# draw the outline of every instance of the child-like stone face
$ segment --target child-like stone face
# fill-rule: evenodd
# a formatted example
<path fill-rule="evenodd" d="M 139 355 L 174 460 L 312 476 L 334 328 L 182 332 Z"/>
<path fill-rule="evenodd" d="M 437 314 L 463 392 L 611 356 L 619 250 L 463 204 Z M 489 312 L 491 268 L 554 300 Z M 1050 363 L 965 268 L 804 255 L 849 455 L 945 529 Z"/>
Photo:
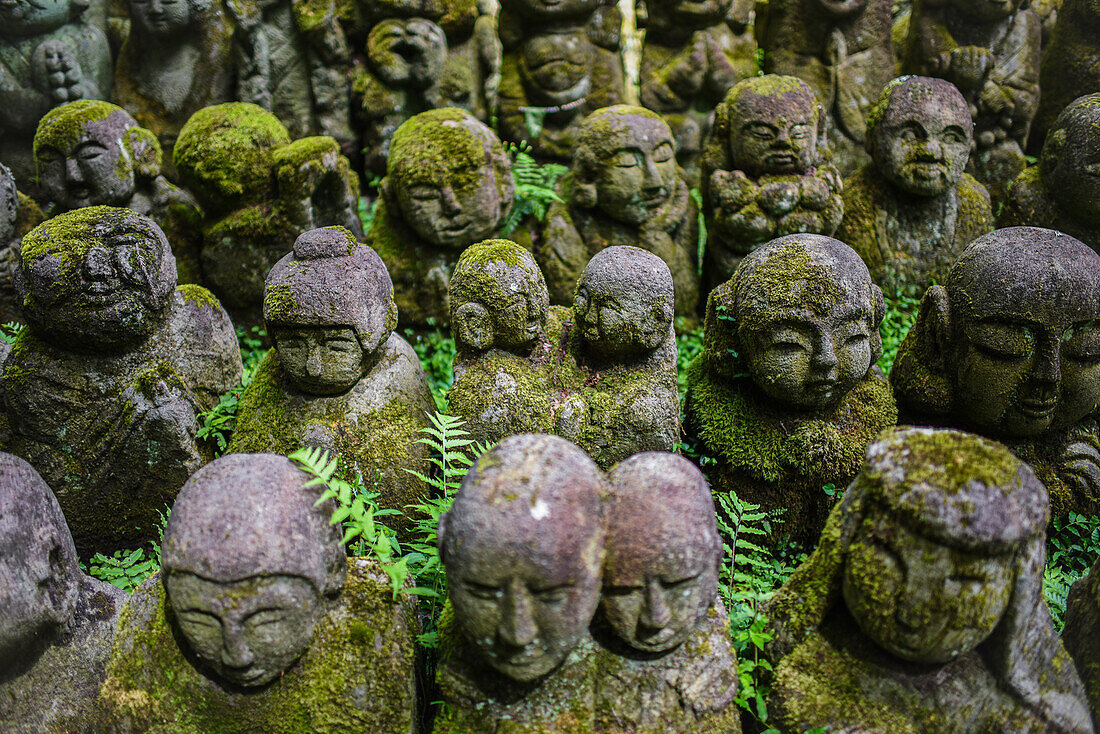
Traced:
<path fill-rule="evenodd" d="M 880 510 L 864 519 L 849 548 L 842 589 L 848 609 L 865 634 L 885 650 L 905 660 L 921 663 L 944 663 L 977 647 L 993 632 L 1007 608 L 1015 580 L 1015 557 L 1012 552 L 991 556 L 954 550 L 918 534 Z"/>
<path fill-rule="evenodd" d="M 440 79 L 447 56 L 448 47 L 444 31 L 434 23 L 420 18 L 406 19 L 391 18 L 381 22 L 371 31 L 368 41 L 368 52 L 370 60 L 383 80 L 391 86 L 426 89 Z"/>
<path fill-rule="evenodd" d="M 732 107 L 729 145 L 734 168 L 754 178 L 768 174 L 778 175 L 782 174 L 803 173 L 816 162 L 816 153 L 818 114 L 812 93 L 789 92 L 766 96 L 745 91 Z"/>
<path fill-rule="evenodd" d="M 528 271 L 520 266 L 510 266 L 508 276 L 503 282 L 497 281 L 493 285 L 503 306 L 492 313 L 495 346 L 506 351 L 521 352 L 532 346 L 544 333 L 549 306 L 548 294 L 545 286 Z"/>
<path fill-rule="evenodd" d="M 659 346 L 667 337 L 673 314 L 670 298 L 654 292 L 644 283 L 604 276 L 595 278 L 586 270 L 579 282 L 574 302 L 574 311 L 585 342 L 594 353 L 604 359 L 624 359 L 651 351 Z"/>
<path fill-rule="evenodd" d="M 465 164 L 440 170 L 431 178 L 415 178 L 407 182 L 397 175 L 396 195 L 399 205 L 409 226 L 424 240 L 438 247 L 451 249 L 463 247 L 491 236 L 499 224 L 502 214 L 502 199 L 495 171 L 487 156 L 485 162 L 475 170 L 470 170 Z"/>
<path fill-rule="evenodd" d="M 187 32 L 191 24 L 191 9 L 189 0 L 130 0 L 130 15 L 137 30 L 145 37 L 171 39 L 173 35 Z"/>
<path fill-rule="evenodd" d="M 0 35 L 25 36 L 41 33 L 58 28 L 69 21 L 71 0 L 15 0 L 11 2 L 0 3 Z"/>
<path fill-rule="evenodd" d="M 37 152 L 36 157 L 41 183 L 49 198 L 66 211 L 93 205 L 126 206 L 134 195 L 135 183 L 133 161 L 119 139 L 119 126 L 109 118 L 98 122 L 85 123 L 83 131 L 62 148 L 56 148 L 50 145 L 42 146 Z"/>
<path fill-rule="evenodd" d="M 600 161 L 596 182 L 598 207 L 612 219 L 636 226 L 644 224 L 668 199 L 676 185 L 677 171 L 675 144 L 668 126 L 660 120 L 641 115 L 620 115 L 611 120 L 615 144 L 614 153 Z"/>
<path fill-rule="evenodd" d="M 279 359 L 288 378 L 296 388 L 306 393 L 318 395 L 334 395 L 343 393 L 352 388 L 364 375 L 364 356 L 363 349 L 353 329 L 349 327 L 280 326 L 273 329 L 273 335 Z"/>
<path fill-rule="evenodd" d="M 304 653 L 312 639 L 315 625 L 323 610 L 320 595 L 311 582 L 298 576 L 282 575 L 263 576 L 234 581 L 215 581 L 184 572 L 170 572 L 165 582 L 170 605 L 179 630 L 196 656 L 219 677 L 232 684 L 243 687 L 258 687 L 275 680 Z"/>

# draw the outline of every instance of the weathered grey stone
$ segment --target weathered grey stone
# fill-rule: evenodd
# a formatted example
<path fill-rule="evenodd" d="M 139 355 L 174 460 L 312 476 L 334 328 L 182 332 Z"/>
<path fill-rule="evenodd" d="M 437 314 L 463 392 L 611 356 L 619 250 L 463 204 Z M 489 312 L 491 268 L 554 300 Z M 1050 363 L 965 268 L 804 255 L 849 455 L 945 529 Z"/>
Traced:
<path fill-rule="evenodd" d="M 1050 128 L 1063 109 L 1080 96 L 1100 91 L 1100 16 L 1100 7 L 1095 0 L 1064 0 L 1055 14 L 1054 27 L 1048 42 L 1046 21 L 1043 30 L 1044 51 L 1039 76 L 1041 93 L 1038 109 L 1031 132 L 1030 145 L 1036 154 L 1040 151 Z M 1032 8 L 1041 12 L 1039 7 L 1032 3 Z"/>
<path fill-rule="evenodd" d="M 1065 624 L 1062 640 L 1073 660 L 1084 685 L 1088 703 L 1092 710 L 1094 726 L 1100 719 L 1100 658 L 1095 654 L 1100 642 L 1100 561 L 1098 561 L 1087 575 L 1073 584 L 1067 597 Z"/>
<path fill-rule="evenodd" d="M 103 679 L 118 614 L 126 595 L 121 590 L 81 573 L 76 549 L 58 503 L 48 486 L 28 463 L 10 454 L 0 453 L 0 721 L 10 734 L 39 734 L 46 733 L 93 734 L 100 731 L 100 711 L 95 701 Z"/>
<path fill-rule="evenodd" d="M 22 323 L 22 296 L 18 286 L 21 276 L 21 240 L 24 235 L 43 220 L 41 209 L 32 199 L 19 191 L 10 169 L 0 163 L 0 325 L 12 322 Z"/>
<path fill-rule="evenodd" d="M 945 734 L 995 732 L 1093 732 L 1081 682 L 1055 631 L 1043 597 L 1044 531 L 1048 515 L 1046 490 L 1030 469 L 999 444 L 969 434 L 920 428 L 906 428 L 886 433 L 869 446 L 865 465 L 831 515 L 820 545 L 767 604 L 771 640 L 766 647 L 776 671 L 768 711 L 784 732 L 821 727 L 833 730 Z"/>

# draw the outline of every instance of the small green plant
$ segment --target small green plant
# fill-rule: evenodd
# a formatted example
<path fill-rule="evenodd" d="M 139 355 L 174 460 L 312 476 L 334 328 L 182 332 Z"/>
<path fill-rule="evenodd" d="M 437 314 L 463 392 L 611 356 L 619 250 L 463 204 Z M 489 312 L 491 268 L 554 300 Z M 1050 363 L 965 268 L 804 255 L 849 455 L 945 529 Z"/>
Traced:
<path fill-rule="evenodd" d="M 1044 594 L 1056 629 L 1060 632 L 1064 624 L 1066 599 L 1070 586 L 1087 573 L 1100 555 L 1100 516 L 1086 516 L 1071 512 L 1066 518 L 1054 518 L 1048 531 L 1047 542 L 1047 563 L 1044 572 Z"/>
<path fill-rule="evenodd" d="M 361 221 L 364 233 L 368 233 L 373 225 L 381 199 L 379 195 L 381 180 L 377 175 L 367 183 L 366 187 L 372 194 L 369 198 L 365 196 L 359 196 L 357 203 L 357 208 L 360 221 Z"/>
<path fill-rule="evenodd" d="M 900 292 L 891 295 L 885 295 L 886 307 L 885 316 L 880 329 L 883 352 L 878 364 L 885 374 L 890 374 L 900 343 L 915 321 L 919 309 L 920 298 Z"/>
<path fill-rule="evenodd" d="M 420 362 L 428 377 L 429 385 L 439 411 L 445 412 L 447 408 L 446 394 L 453 383 L 453 363 L 456 352 L 454 340 L 443 330 L 435 325 L 425 331 L 417 332 L 412 329 L 404 329 L 405 339 L 410 342 Z"/>
<path fill-rule="evenodd" d="M 697 251 L 697 275 L 702 276 L 704 267 L 704 263 L 708 234 L 706 224 L 706 218 L 704 214 L 705 208 L 700 188 L 692 188 L 689 192 L 690 197 L 695 204 L 698 211 L 697 220 L 698 224 Z"/>
<path fill-rule="evenodd" d="M 14 343 L 19 334 L 25 328 L 25 324 L 14 322 L 8 322 L 0 325 L 0 339 L 10 345 Z"/>
<path fill-rule="evenodd" d="M 89 559 L 87 569 L 89 574 L 128 593 L 133 593 L 135 588 L 160 569 L 160 550 L 166 525 L 171 511 L 169 507 L 160 513 L 157 540 L 152 543 L 150 549 L 140 548 L 129 550 L 118 550 L 109 556 L 98 552 Z"/>
<path fill-rule="evenodd" d="M 563 203 L 555 191 L 556 182 L 569 170 L 566 166 L 552 163 L 540 165 L 530 154 L 530 146 L 525 145 L 506 144 L 507 152 L 513 163 L 513 174 L 515 182 L 515 197 L 512 209 L 502 225 L 501 230 L 502 236 L 509 237 L 527 217 L 533 217 L 538 221 L 543 221 L 553 203 Z"/>
<path fill-rule="evenodd" d="M 250 332 L 238 326 L 237 334 L 243 365 L 242 379 L 239 383 L 221 397 L 218 404 L 213 408 L 200 414 L 198 418 L 200 424 L 197 435 L 198 439 L 214 443 L 214 452 L 216 456 L 223 455 L 232 436 L 239 400 L 244 391 L 252 382 L 256 369 L 266 353 L 263 342 L 267 332 L 258 327 L 252 327 Z"/>
<path fill-rule="evenodd" d="M 682 330 L 678 328 L 676 340 L 677 348 L 677 369 L 678 389 L 681 403 L 682 405 L 686 391 L 686 370 L 691 363 L 703 350 L 703 332 L 701 327 L 688 330 Z"/>

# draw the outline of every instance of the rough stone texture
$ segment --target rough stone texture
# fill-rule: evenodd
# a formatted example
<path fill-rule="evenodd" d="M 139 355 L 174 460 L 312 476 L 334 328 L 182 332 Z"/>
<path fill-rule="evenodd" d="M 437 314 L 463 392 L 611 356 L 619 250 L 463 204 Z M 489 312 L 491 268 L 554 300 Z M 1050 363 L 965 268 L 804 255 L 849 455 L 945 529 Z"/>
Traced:
<path fill-rule="evenodd" d="M 902 342 L 890 378 L 905 422 L 964 428 L 1005 442 L 1022 459 L 1029 462 L 1048 490 L 1054 518 L 1072 511 L 1090 515 L 1100 512 L 1100 431 L 1091 415 L 1100 401 L 1100 334 L 1093 322 L 1100 311 L 1100 256 L 1072 237 L 1046 229 L 1016 227 L 996 231 L 969 244 L 949 273 L 945 284 L 928 288 L 915 323 Z"/>
<path fill-rule="evenodd" d="M 732 279 L 710 293 L 704 330 L 704 350 L 688 368 L 684 429 L 699 440 L 701 450 L 718 461 L 709 475 L 716 491 L 730 492 L 769 511 L 785 507 L 778 533 L 815 542 L 834 500 L 821 489 L 828 484 L 843 488 L 858 471 L 866 447 L 878 432 L 896 423 L 897 412 L 889 385 L 876 366 L 882 348 L 878 329 L 884 315 L 883 297 L 856 253 L 838 240 L 817 235 L 791 235 L 766 244 L 744 260 Z"/>
<path fill-rule="evenodd" d="M 850 245 L 865 261 L 876 283 L 891 291 L 921 291 L 933 278 L 941 283 L 960 252 L 971 241 L 993 229 L 993 218 L 987 190 L 964 171 L 970 152 L 973 126 L 966 101 L 954 86 L 944 80 L 925 77 L 903 77 L 886 88 L 869 117 L 866 142 L 873 161 L 843 181 L 844 216 L 836 232 L 837 238 Z"/>
<path fill-rule="evenodd" d="M 449 577 L 448 596 L 453 609 L 441 623 L 441 645 L 437 676 L 446 707 L 436 721 L 435 732 L 592 732 L 594 690 L 593 645 L 587 628 L 598 604 L 605 532 L 601 502 L 608 484 L 597 466 L 577 447 L 558 437 L 527 434 L 508 438 L 483 456 L 466 476 L 453 506 L 439 521 L 440 552 Z"/>
<path fill-rule="evenodd" d="M 821 725 L 832 730 L 890 732 L 1093 732 L 1081 683 L 1056 633 L 1043 597 L 1044 533 L 1048 513 L 1046 491 L 1029 468 L 999 444 L 960 432 L 907 428 L 885 433 L 868 448 L 866 464 L 831 515 L 819 546 L 769 602 L 769 654 L 776 673 L 768 708 L 780 730 L 797 732 Z"/>
<path fill-rule="evenodd" d="M 22 323 L 22 295 L 17 288 L 21 276 L 21 240 L 24 235 L 43 220 L 41 209 L 32 199 L 18 190 L 10 169 L 0 163 L 0 325 L 12 322 Z"/>
<path fill-rule="evenodd" d="M 1044 144 L 1038 166 L 1028 167 L 1013 183 L 999 221 L 1000 226 L 1028 225 L 1056 229 L 1071 235 L 1100 252 L 1100 157 L 1100 92 L 1081 97 L 1069 105 L 1056 119 Z"/>
<path fill-rule="evenodd" d="M 32 154 L 32 141 L 39 119 L 54 106 L 76 99 L 106 99 L 111 93 L 111 54 L 102 24 L 85 12 L 89 4 L 76 0 L 54 0 L 47 2 L 17 1 L 0 6 L 0 160 L 11 168 L 20 186 L 25 188 L 33 183 L 35 176 Z"/>
<path fill-rule="evenodd" d="M 843 174 L 848 175 L 869 160 L 864 150 L 867 117 L 885 85 L 896 75 L 892 35 L 891 0 L 779 0 L 763 6 L 757 17 L 757 34 L 764 52 L 763 69 L 766 73 L 784 74 L 799 77 L 811 86 L 828 119 L 828 138 L 834 154 L 834 161 Z"/>
<path fill-rule="evenodd" d="M 631 245 L 650 251 L 665 261 L 672 271 L 676 288 L 676 313 L 682 316 L 694 316 L 699 299 L 698 246 L 698 210 L 690 195 L 687 181 L 676 160 L 676 142 L 668 125 L 655 112 L 632 106 L 618 106 L 595 111 L 586 118 L 577 132 L 570 173 L 560 181 L 556 190 L 561 202 L 550 207 L 536 247 L 537 259 L 547 278 L 551 302 L 559 306 L 571 303 L 578 278 L 591 257 L 608 246 Z"/>
<path fill-rule="evenodd" d="M 1094 725 L 1100 720 L 1100 658 L 1095 654 L 1100 641 L 1100 561 L 1098 561 L 1087 576 L 1074 583 L 1068 595 L 1064 630 L 1062 640 L 1067 650 L 1072 657 L 1084 685 L 1088 703 L 1092 709 Z"/>
<path fill-rule="evenodd" d="M 0 453 L 0 680 L 0 720 L 9 734 L 97 734 L 101 721 L 96 699 L 103 679 L 118 614 L 126 593 L 80 572 L 77 553 L 60 507 L 48 486 L 27 462 L 12 455 Z"/>
<path fill-rule="evenodd" d="M 432 321 L 437 325 L 447 321 L 449 280 L 458 257 L 465 248 L 497 233 L 513 204 L 514 188 L 510 162 L 494 132 L 463 110 L 449 108 L 422 113 L 405 122 L 395 134 L 391 143 L 386 177 L 382 180 L 382 198 L 367 240 L 384 261 L 394 279 L 395 298 L 401 323 L 422 326 Z"/>
<path fill-rule="evenodd" d="M 173 154 L 181 180 L 202 204 L 205 214 L 201 260 L 205 283 L 218 295 L 239 326 L 260 324 L 265 276 L 272 265 L 291 250 L 297 234 L 318 227 L 341 225 L 358 234 L 363 230 L 358 214 L 358 179 L 335 139 L 321 136 L 292 140 L 286 127 L 273 115 L 250 103 L 228 103 L 204 108 L 192 116 L 180 131 Z"/>
<path fill-rule="evenodd" d="M 969 170 L 988 188 L 995 203 L 1003 201 L 1008 186 L 1025 166 L 1023 150 L 1038 103 L 1041 32 L 1039 16 L 1019 0 L 990 3 L 974 3 L 967 0 L 915 0 L 902 66 L 902 72 L 943 78 L 955 84 L 966 99 L 975 124 L 976 149 L 970 159 Z"/>
<path fill-rule="evenodd" d="M 278 262 L 268 275 L 265 299 L 265 324 L 275 346 L 266 356 L 240 400 L 230 452 L 266 452 L 287 454 L 304 446 L 322 447 L 342 459 L 337 475 L 352 483 L 358 478 L 382 495 L 377 499 L 381 507 L 407 512 L 407 506 L 425 498 L 427 487 L 407 470 L 424 471 L 428 448 L 415 442 L 435 406 L 426 377 L 411 346 L 393 331 L 397 318 L 391 281 L 379 256 L 341 227 L 308 231 L 297 239 L 294 251 Z"/>
<path fill-rule="evenodd" d="M 644 106 L 662 114 L 674 134 L 677 147 L 677 158 L 694 186 L 699 185 L 699 154 L 712 125 L 714 108 L 723 101 L 728 90 L 740 80 L 757 75 L 756 43 L 750 22 L 752 3 L 745 0 L 721 0 L 654 2 L 636 2 L 640 23 L 646 30 L 642 51 L 640 97 Z"/>
<path fill-rule="evenodd" d="M 52 204 L 47 213 L 52 215 L 87 206 L 103 205 L 128 208 L 155 220 L 168 238 L 176 258 L 179 281 L 185 283 L 201 282 L 199 251 L 201 244 L 202 211 L 191 195 L 168 181 L 162 174 L 162 150 L 153 132 L 140 126 L 132 116 L 120 107 L 106 102 L 81 100 L 52 109 L 40 122 L 34 140 L 35 163 L 45 200 Z"/>
<path fill-rule="evenodd" d="M 57 495 L 81 553 L 131 546 L 154 537 L 160 510 L 170 503 L 187 477 L 209 457 L 196 440 L 197 414 L 214 406 L 220 396 L 239 381 L 242 367 L 235 335 L 225 312 L 209 292 L 194 284 L 176 288 L 175 262 L 163 233 L 152 220 L 125 209 L 90 207 L 57 216 L 39 226 L 22 240 L 22 275 L 25 288 L 24 314 L 28 325 L 20 334 L 3 365 L 0 390 L 10 432 L 6 448 L 33 464 Z"/>
<path fill-rule="evenodd" d="M 499 128 L 502 139 L 517 143 L 525 140 L 533 148 L 532 155 L 541 162 L 569 163 L 581 122 L 590 111 L 624 102 L 623 62 L 619 54 L 621 21 L 616 0 L 569 0 L 551 3 L 544 0 L 504 0 L 501 4 L 500 32 L 503 48 L 499 97 Z"/>
<path fill-rule="evenodd" d="M 1044 26 L 1044 48 L 1039 78 L 1042 92 L 1031 133 L 1030 144 L 1036 155 L 1041 149 L 1049 129 L 1065 107 L 1080 96 L 1100 91 L 1100 21 L 1100 5 L 1094 0 L 1064 0 L 1055 16 L 1054 28 L 1048 43 Z"/>
<path fill-rule="evenodd" d="M 716 110 L 714 127 L 703 154 L 701 190 L 708 234 L 705 292 L 730 278 L 741 258 L 763 243 L 780 236 L 801 232 L 832 235 L 842 218 L 841 179 L 836 167 L 824 160 L 826 124 L 822 110 L 809 85 L 791 76 L 768 75 L 740 81 Z"/>

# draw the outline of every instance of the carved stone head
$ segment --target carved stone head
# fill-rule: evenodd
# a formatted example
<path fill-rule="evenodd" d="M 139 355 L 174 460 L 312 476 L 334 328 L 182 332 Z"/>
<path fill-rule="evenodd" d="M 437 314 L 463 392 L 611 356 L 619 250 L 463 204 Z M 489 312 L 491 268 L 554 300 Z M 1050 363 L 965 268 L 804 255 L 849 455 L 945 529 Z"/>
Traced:
<path fill-rule="evenodd" d="M 354 386 L 365 374 L 372 359 L 391 334 L 397 320 L 397 308 L 394 302 L 392 281 L 380 257 L 368 246 L 357 242 L 353 234 L 341 226 L 309 230 L 298 237 L 293 250 L 273 266 L 266 279 L 264 302 L 264 319 L 287 377 L 302 392 L 321 395 L 340 394 Z"/>
<path fill-rule="evenodd" d="M 490 129 L 467 112 L 452 107 L 422 113 L 405 122 L 394 134 L 387 165 L 387 175 L 382 184 L 385 195 L 394 204 L 409 227 L 427 243 L 445 249 L 461 248 L 491 236 L 500 225 L 512 205 L 514 186 L 510 163 L 499 140 Z"/>
<path fill-rule="evenodd" d="M 973 139 L 973 123 L 966 100 L 954 85 L 942 79 L 909 76 L 894 80 L 885 89 L 868 117 L 866 145 L 880 174 L 900 190 L 918 196 L 940 196 L 955 188 L 964 173 Z"/>
<path fill-rule="evenodd" d="M 526 40 L 519 52 L 519 71 L 529 97 L 548 106 L 555 106 L 583 99 L 591 89 L 591 71 L 594 58 L 592 45 L 585 30 L 578 28 L 566 33 L 541 34 Z"/>
<path fill-rule="evenodd" d="M 686 459 L 671 453 L 649 452 L 635 455 L 616 465 L 609 474 L 611 493 L 607 503 L 608 533 L 601 605 L 604 617 L 616 635 L 631 647 L 646 653 L 662 653 L 677 647 L 689 637 L 716 599 L 722 547 L 715 520 L 715 509 L 709 486 L 701 472 Z"/>
<path fill-rule="evenodd" d="M 481 351 L 494 347 L 523 355 L 545 335 L 549 303 L 547 285 L 531 253 L 510 240 L 488 240 L 467 248 L 459 260 L 450 281 L 449 299 L 452 330 L 459 348 Z"/>
<path fill-rule="evenodd" d="M 87 3 L 76 0 L 14 0 L 14 2 L 0 4 L 0 36 L 27 37 L 43 34 L 56 29 L 79 18 L 88 7 Z"/>
<path fill-rule="evenodd" d="M 578 134 L 573 160 L 573 205 L 585 208 L 598 208 L 611 219 L 633 226 L 640 226 L 665 204 L 675 189 L 679 174 L 675 153 L 675 141 L 667 124 L 658 114 L 640 107 L 621 105 L 596 110 L 585 119 Z"/>
<path fill-rule="evenodd" d="M 375 72 L 386 85 L 392 88 L 427 89 L 437 83 L 442 75 L 448 52 L 447 38 L 443 30 L 433 22 L 420 18 L 389 18 L 375 25 L 368 36 L 367 53 Z"/>
<path fill-rule="evenodd" d="M 965 249 L 948 274 L 946 286 L 934 285 L 925 293 L 917 320 L 900 347 L 891 379 L 900 402 L 918 413 L 954 414 L 961 424 L 987 435 L 1026 439 L 1037 438 L 1050 429 L 1065 429 L 1076 424 L 1100 404 L 1100 310 L 1100 256 L 1079 241 L 1058 231 L 1012 226 L 978 238 Z"/>
<path fill-rule="evenodd" d="M 598 604 L 605 534 L 601 503 L 607 486 L 601 471 L 583 451 L 563 438 L 539 434 L 523 434 L 508 437 L 480 459 L 464 480 L 451 510 L 439 520 L 439 545 L 449 582 L 448 592 L 459 629 L 488 665 L 504 676 L 523 683 L 536 680 L 555 670 L 584 636 Z"/>
<path fill-rule="evenodd" d="M 318 489 L 303 487 L 310 478 L 285 457 L 268 454 L 234 454 L 217 459 L 194 474 L 181 489 L 165 530 L 162 548 L 163 579 L 172 618 L 185 643 L 208 671 L 227 683 L 243 687 L 258 687 L 277 679 L 309 646 L 317 621 L 326 613 L 326 602 L 339 594 L 345 582 L 346 562 L 339 526 L 328 523 L 334 509 L 331 499 L 317 505 Z"/>
<path fill-rule="evenodd" d="M 641 356 L 654 350 L 669 339 L 674 313 L 674 292 L 672 276 L 667 264 L 659 257 L 645 250 L 630 246 L 612 246 L 597 253 L 588 263 L 577 285 L 573 309 L 577 325 L 589 350 L 598 358 L 606 360 L 620 360 Z"/>
<path fill-rule="evenodd" d="M 812 89 L 804 82 L 793 76 L 766 75 L 742 80 L 727 93 L 723 115 L 728 126 L 728 147 L 733 170 L 740 170 L 753 179 L 766 174 L 804 173 L 817 162 L 817 146 L 821 131 L 822 111 Z"/>
<path fill-rule="evenodd" d="M 67 351 L 94 351 L 122 349 L 148 337 L 165 320 L 177 277 L 174 257 L 163 231 L 151 219 L 127 209 L 96 206 L 64 213 L 39 225 L 22 239 L 22 272 L 25 291 L 24 315 L 36 335 Z"/>
<path fill-rule="evenodd" d="M 171 43 L 194 30 L 195 20 L 211 5 L 210 0 L 129 0 L 130 16 L 134 32 L 149 39 L 157 39 Z"/>
<path fill-rule="evenodd" d="M 19 209 L 19 201 L 18 192 L 14 178 L 9 168 L 0 163 L 0 247 L 5 246 L 16 238 Z"/>
<path fill-rule="evenodd" d="M 867 267 L 853 250 L 838 240 L 821 235 L 801 234 L 774 239 L 746 256 L 731 279 L 713 291 L 708 302 L 704 339 L 708 369 L 728 377 L 746 373 L 769 398 L 796 410 L 822 410 L 833 406 L 865 378 L 882 353 L 879 329 L 885 310 L 881 290 L 872 282 Z"/>
<path fill-rule="evenodd" d="M 161 148 L 152 132 L 139 126 L 132 116 L 120 107 L 103 101 L 79 100 L 53 109 L 40 120 L 34 139 L 33 150 L 41 184 L 48 197 L 62 211 L 97 205 L 126 207 L 132 199 L 139 181 L 155 178 L 161 172 Z"/>
<path fill-rule="evenodd" d="M 1073 217 L 1091 225 L 1100 225 L 1100 92 L 1080 97 L 1063 110 L 1048 133 L 1041 155 L 1040 168 L 1044 186 L 1060 207 Z"/>

